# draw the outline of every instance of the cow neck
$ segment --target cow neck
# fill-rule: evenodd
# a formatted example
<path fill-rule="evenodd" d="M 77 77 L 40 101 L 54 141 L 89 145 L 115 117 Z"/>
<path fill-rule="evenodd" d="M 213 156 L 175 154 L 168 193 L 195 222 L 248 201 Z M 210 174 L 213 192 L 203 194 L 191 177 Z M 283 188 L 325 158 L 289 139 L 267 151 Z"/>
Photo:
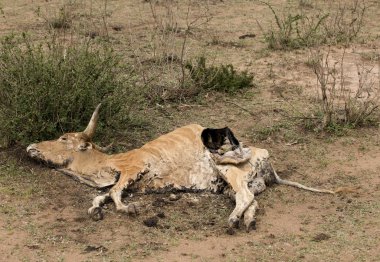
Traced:
<path fill-rule="evenodd" d="M 92 150 L 94 151 L 84 152 L 77 152 L 73 158 L 73 160 L 70 164 L 69 167 L 72 171 L 77 172 L 84 174 L 93 173 L 94 171 L 103 169 L 109 167 L 109 158 L 113 155 L 108 155 L 104 153 L 98 151 Z"/>

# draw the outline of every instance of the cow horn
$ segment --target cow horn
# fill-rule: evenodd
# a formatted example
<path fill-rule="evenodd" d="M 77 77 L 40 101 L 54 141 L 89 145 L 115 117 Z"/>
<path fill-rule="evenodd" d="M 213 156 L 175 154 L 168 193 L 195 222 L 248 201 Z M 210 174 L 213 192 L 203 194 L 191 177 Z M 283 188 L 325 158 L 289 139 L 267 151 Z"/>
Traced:
<path fill-rule="evenodd" d="M 99 104 L 96 108 L 94 112 L 93 113 L 88 125 L 84 131 L 83 132 L 84 135 L 89 139 L 90 139 L 94 136 L 97 123 L 99 116 L 99 111 L 101 104 Z"/>

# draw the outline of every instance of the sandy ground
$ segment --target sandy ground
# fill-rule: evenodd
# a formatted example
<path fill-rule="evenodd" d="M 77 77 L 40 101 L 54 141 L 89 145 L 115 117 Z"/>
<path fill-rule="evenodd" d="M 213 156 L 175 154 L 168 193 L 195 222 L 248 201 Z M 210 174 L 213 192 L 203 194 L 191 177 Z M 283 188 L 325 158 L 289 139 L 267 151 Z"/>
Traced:
<path fill-rule="evenodd" d="M 260 209 L 257 219 L 257 230 L 247 233 L 242 229 L 231 235 L 226 234 L 228 216 L 234 205 L 226 196 L 209 194 L 181 194 L 180 201 L 167 201 L 168 195 L 128 195 L 128 201 L 144 201 L 148 205 L 136 218 L 115 212 L 113 204 L 106 204 L 104 221 L 94 222 L 85 213 L 99 191 L 78 183 L 63 175 L 32 162 L 26 156 L 23 148 L 0 149 L 0 253 L 5 261 L 380 261 L 380 139 L 378 127 L 350 129 L 340 135 L 305 131 L 296 120 L 278 113 L 285 112 L 289 115 L 309 112 L 315 107 L 316 78 L 308 64 L 310 52 L 317 50 L 271 51 L 265 48 L 261 28 L 273 25 L 273 18 L 267 7 L 254 1 L 214 1 L 201 5 L 195 0 L 189 22 L 196 21 L 186 54 L 189 57 L 206 52 L 214 63 L 231 63 L 237 68 L 254 74 L 258 86 L 234 97 L 204 97 L 204 103 L 164 104 L 155 114 L 157 122 L 152 137 L 188 123 L 197 123 L 207 126 L 220 127 L 228 125 L 245 144 L 269 149 L 274 164 L 282 177 L 312 186 L 331 189 L 343 186 L 357 187 L 357 192 L 335 196 L 316 194 L 282 186 L 273 186 L 258 197 Z M 100 37 L 108 33 L 115 48 L 128 59 L 131 53 L 139 55 L 144 59 L 144 48 L 149 49 L 149 38 L 154 23 L 148 1 L 115 1 L 102 1 L 73 1 L 72 11 L 76 24 L 85 26 L 81 33 L 96 31 Z M 67 1 L 5 1 L 0 2 L 0 35 L 26 31 L 42 42 L 46 34 L 46 20 L 55 15 Z M 378 72 L 380 7 L 378 1 L 365 1 L 369 7 L 361 38 L 345 50 L 345 72 L 348 87 L 354 90 L 358 82 L 357 65 L 367 65 L 375 80 Z M 185 26 L 186 5 L 173 7 L 172 21 L 163 21 L 172 25 L 177 20 L 179 29 Z M 154 228 L 146 227 L 142 221 L 160 213 L 164 215 Z M 331 61 L 340 59 L 343 53 L 343 46 L 331 46 Z M 181 39 L 177 37 L 165 47 L 180 53 L 177 44 Z M 286 1 L 269 1 L 280 10 L 285 10 Z M 256 34 L 254 38 L 238 39 L 242 34 Z M 299 1 L 290 1 L 290 8 L 296 8 Z M 115 25 L 122 26 L 121 31 L 112 30 Z M 104 27 L 102 17 L 105 13 L 107 27 Z M 132 147 L 143 144 L 145 137 Z M 200 200 L 196 205 L 191 203 L 194 198 Z M 211 21 L 205 22 L 206 17 L 212 17 Z M 158 8 L 157 13 L 166 11 Z"/>

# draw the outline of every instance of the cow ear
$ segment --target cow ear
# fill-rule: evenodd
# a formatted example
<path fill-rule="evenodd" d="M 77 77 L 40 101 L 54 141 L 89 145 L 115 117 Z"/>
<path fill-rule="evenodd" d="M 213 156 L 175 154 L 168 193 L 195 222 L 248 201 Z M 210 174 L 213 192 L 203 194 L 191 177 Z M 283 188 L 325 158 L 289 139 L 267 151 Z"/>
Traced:
<path fill-rule="evenodd" d="M 80 144 L 79 143 L 78 150 L 81 151 L 85 151 L 89 149 L 92 149 L 93 147 L 92 143 L 88 142 L 84 142 Z"/>

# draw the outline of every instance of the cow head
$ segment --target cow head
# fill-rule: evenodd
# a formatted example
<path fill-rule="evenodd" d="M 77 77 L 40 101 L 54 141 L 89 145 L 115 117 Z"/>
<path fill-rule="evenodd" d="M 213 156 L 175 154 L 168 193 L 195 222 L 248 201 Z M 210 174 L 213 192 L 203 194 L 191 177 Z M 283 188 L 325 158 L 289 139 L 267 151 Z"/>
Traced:
<path fill-rule="evenodd" d="M 105 150 L 105 148 L 102 148 L 92 143 L 91 140 L 94 135 L 99 115 L 99 110 L 101 103 L 96 108 L 87 127 L 83 132 L 71 133 L 67 133 L 63 135 L 56 140 L 44 141 L 36 144 L 32 144 L 27 147 L 27 152 L 29 156 L 50 166 L 64 168 L 69 166 L 75 158 L 83 159 L 83 154 L 93 155 Z"/>

